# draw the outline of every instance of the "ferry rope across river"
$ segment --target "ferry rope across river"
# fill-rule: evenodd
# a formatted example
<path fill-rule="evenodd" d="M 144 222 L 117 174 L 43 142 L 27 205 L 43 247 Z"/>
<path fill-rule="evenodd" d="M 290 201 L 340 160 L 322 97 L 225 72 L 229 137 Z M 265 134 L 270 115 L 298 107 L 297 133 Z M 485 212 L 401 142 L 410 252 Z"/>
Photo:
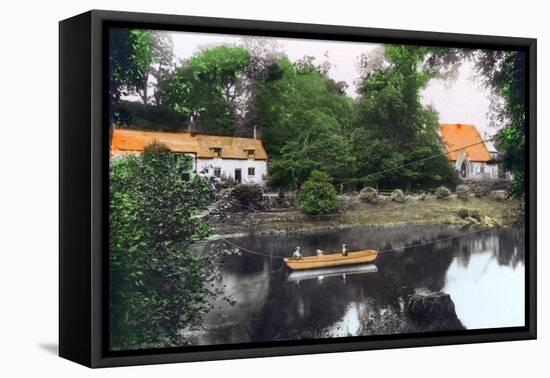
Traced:
<path fill-rule="evenodd" d="M 457 235 L 451 236 L 430 241 L 426 242 L 418 243 L 403 247 L 389 249 L 379 250 L 378 253 L 385 253 L 428 245 L 451 240 L 463 237 L 470 235 L 501 228 L 505 226 L 511 225 L 521 221 L 522 220 L 516 219 L 516 220 L 509 222 L 504 223 L 498 226 L 491 227 L 475 230 L 474 230 Z M 273 258 L 278 259 L 284 259 L 288 257 L 282 256 L 278 256 L 264 253 L 257 251 L 252 250 L 241 246 L 223 237 L 219 237 L 215 240 L 220 240 L 244 252 L 265 257 Z"/>

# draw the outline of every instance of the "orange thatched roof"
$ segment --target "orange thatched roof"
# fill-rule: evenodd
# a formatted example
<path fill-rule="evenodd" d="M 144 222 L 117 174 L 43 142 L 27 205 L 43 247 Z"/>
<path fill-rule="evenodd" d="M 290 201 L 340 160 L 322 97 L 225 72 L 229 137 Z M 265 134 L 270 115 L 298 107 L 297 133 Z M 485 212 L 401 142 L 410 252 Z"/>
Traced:
<path fill-rule="evenodd" d="M 491 160 L 491 156 L 485 143 L 474 125 L 464 124 L 442 124 L 439 128 L 439 133 L 447 152 L 448 159 L 454 161 L 458 160 L 461 155 L 465 151 L 469 160 L 474 161 L 485 162 Z M 471 147 L 464 148 L 464 147 L 469 146 Z"/>
<path fill-rule="evenodd" d="M 142 152 L 146 146 L 154 142 L 165 144 L 172 152 L 188 153 L 192 153 L 201 158 L 212 158 L 216 157 L 213 149 L 221 148 L 220 158 L 231 159 L 242 159 L 267 160 L 267 154 L 260 139 L 224 136 L 219 136 L 181 132 L 165 132 L 143 131 L 123 129 L 115 129 L 113 134 L 111 151 L 113 155 L 117 155 Z M 249 150 L 253 150 L 253 157 L 249 157 Z"/>

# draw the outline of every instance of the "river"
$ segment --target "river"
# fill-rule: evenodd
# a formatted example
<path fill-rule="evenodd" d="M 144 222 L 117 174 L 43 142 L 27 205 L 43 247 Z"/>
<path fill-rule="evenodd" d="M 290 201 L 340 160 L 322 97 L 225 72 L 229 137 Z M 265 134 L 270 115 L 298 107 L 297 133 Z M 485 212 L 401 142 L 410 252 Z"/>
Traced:
<path fill-rule="evenodd" d="M 415 331 L 404 311 L 407 296 L 420 291 L 443 291 L 451 296 L 459 319 L 467 329 L 524 326 L 525 281 L 524 250 L 524 230 L 521 226 L 475 232 L 470 228 L 446 225 L 406 225 L 402 226 L 367 226 L 341 230 L 262 236 L 249 235 L 230 240 L 247 249 L 271 255 L 267 257 L 246 253 L 224 257 L 221 285 L 236 303 L 232 305 L 220 300 L 217 304 L 222 307 L 207 314 L 205 331 L 194 335 L 190 341 L 195 345 L 239 343 L 280 340 L 398 333 Z M 281 257 L 290 255 L 296 246 L 300 246 L 305 255 L 312 255 L 317 248 L 327 251 L 338 251 L 344 242 L 350 251 L 375 247 L 382 251 L 375 263 L 356 267 L 351 271 L 331 270 L 309 276 L 291 274 L 284 268 Z"/>

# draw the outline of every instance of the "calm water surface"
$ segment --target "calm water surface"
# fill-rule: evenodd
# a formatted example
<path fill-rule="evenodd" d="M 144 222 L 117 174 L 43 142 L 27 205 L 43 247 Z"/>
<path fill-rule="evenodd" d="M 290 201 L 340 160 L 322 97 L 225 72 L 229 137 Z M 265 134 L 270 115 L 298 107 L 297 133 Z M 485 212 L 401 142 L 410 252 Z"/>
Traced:
<path fill-rule="evenodd" d="M 425 290 L 442 291 L 450 294 L 461 322 L 467 329 L 524 326 L 524 227 L 485 231 L 454 238 L 472 230 L 454 226 L 409 226 L 372 226 L 341 230 L 270 236 L 249 236 L 230 239 L 240 246 L 273 256 L 265 257 L 245 253 L 224 258 L 222 283 L 236 302 L 233 306 L 219 301 L 222 308 L 209 313 L 206 323 L 206 331 L 192 338 L 192 342 L 198 344 L 218 344 L 266 341 L 281 339 L 331 337 L 396 332 L 375 322 L 386 322 L 384 315 L 402 312 L 408 295 Z M 374 248 L 394 251 L 381 254 L 375 263 L 354 268 L 352 272 L 333 270 L 307 276 L 300 276 L 283 269 L 280 257 L 290 255 L 296 246 L 300 246 L 305 255 L 313 255 L 317 248 L 327 251 L 337 251 L 344 242 L 350 250 Z M 417 247 L 408 247 L 414 244 L 445 240 Z"/>

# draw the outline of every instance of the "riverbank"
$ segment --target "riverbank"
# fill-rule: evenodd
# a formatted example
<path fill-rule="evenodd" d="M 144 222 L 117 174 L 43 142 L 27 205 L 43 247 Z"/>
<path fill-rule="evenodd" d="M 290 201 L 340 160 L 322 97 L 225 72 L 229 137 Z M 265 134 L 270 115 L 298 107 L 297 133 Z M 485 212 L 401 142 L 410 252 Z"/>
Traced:
<path fill-rule="evenodd" d="M 509 199 L 505 200 L 487 196 L 480 198 L 472 197 L 467 201 L 454 198 L 444 200 L 432 199 L 420 199 L 410 198 L 404 203 L 398 203 L 391 201 L 384 201 L 375 204 L 364 203 L 354 198 L 343 200 L 341 213 L 321 216 L 306 216 L 297 208 L 227 214 L 222 221 L 209 221 L 216 235 L 250 234 L 248 233 L 265 234 L 292 233 L 318 230 L 341 229 L 364 225 L 425 224 L 449 224 L 464 225 L 471 224 L 483 227 L 494 227 L 514 222 L 518 217 L 519 200 Z"/>

